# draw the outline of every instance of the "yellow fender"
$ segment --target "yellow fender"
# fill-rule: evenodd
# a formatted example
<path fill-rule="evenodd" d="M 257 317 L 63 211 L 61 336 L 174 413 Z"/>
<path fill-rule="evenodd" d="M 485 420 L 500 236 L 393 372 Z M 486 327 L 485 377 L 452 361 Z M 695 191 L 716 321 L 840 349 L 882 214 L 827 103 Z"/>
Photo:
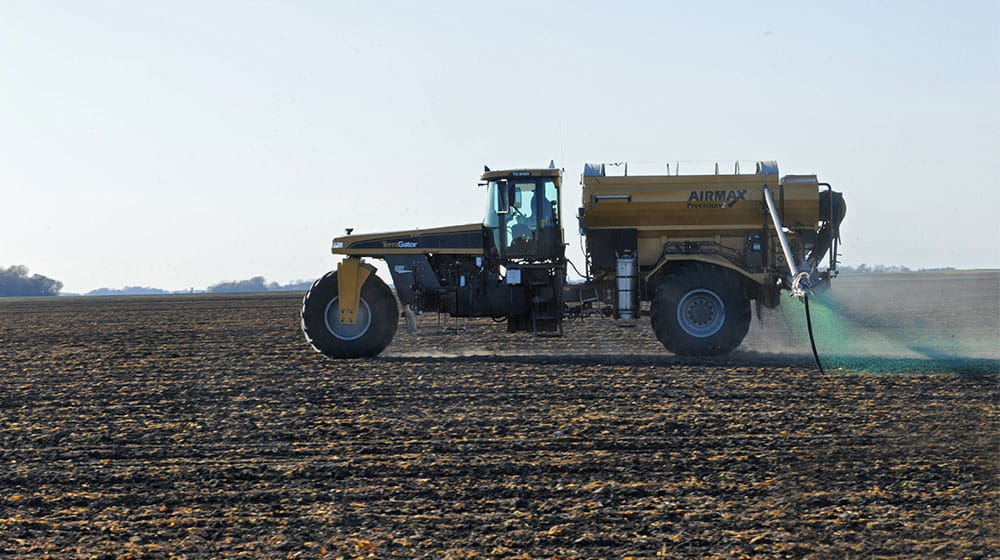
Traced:
<path fill-rule="evenodd" d="M 679 255 L 669 255 L 662 258 L 652 271 L 644 276 L 647 280 L 658 274 L 665 265 L 671 262 L 686 261 L 694 261 L 706 263 L 718 266 L 733 271 L 759 285 L 763 285 L 769 275 L 762 273 L 750 273 L 735 265 L 726 259 L 715 255 L 689 254 L 681 254 Z"/>
<path fill-rule="evenodd" d="M 357 311 L 360 304 L 360 293 L 362 287 L 370 275 L 375 272 L 375 268 L 371 265 L 363 262 L 361 258 L 355 257 L 348 257 L 339 263 L 337 271 L 338 289 L 339 321 L 343 324 L 357 324 Z"/>

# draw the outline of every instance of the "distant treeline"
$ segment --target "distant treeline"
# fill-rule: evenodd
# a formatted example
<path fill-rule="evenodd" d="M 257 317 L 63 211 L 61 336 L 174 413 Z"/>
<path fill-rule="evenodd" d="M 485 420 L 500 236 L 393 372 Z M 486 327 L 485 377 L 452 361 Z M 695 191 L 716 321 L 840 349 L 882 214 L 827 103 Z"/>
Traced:
<path fill-rule="evenodd" d="M 156 288 L 136 286 L 127 286 L 121 289 L 101 288 L 88 292 L 84 295 L 91 296 L 129 295 L 154 295 L 176 293 L 187 293 L 185 292 L 171 292 Z"/>
<path fill-rule="evenodd" d="M 132 295 L 157 295 L 203 293 L 207 292 L 214 293 L 260 292 L 277 291 L 307 291 L 313 282 L 303 281 L 294 282 L 284 285 L 273 282 L 268 282 L 261 276 L 245 280 L 218 283 L 210 286 L 207 290 L 193 290 L 169 291 L 152 287 L 130 286 L 120 289 L 102 288 L 88 292 L 84 295 L 91 296 Z"/>
<path fill-rule="evenodd" d="M 29 276 L 29 271 L 27 267 L 20 265 L 16 265 L 8 268 L 0 268 L 0 297 L 50 296 L 58 295 L 63 286 L 62 282 L 37 274 Z"/>
<path fill-rule="evenodd" d="M 847 274 L 891 273 L 896 273 L 915 272 L 906 266 L 896 265 L 874 265 L 870 266 L 866 264 L 862 264 L 854 267 L 843 265 L 838 266 L 839 273 Z M 929 268 L 915 270 L 917 272 L 939 272 L 956 270 L 952 267 L 944 268 Z"/>
<path fill-rule="evenodd" d="M 275 282 L 266 282 L 264 277 L 259 276 L 246 280 L 219 283 L 213 285 L 208 288 L 208 292 L 217 293 L 246 292 L 287 291 L 304 291 L 309 289 L 312 285 L 312 281 L 305 281 L 295 282 L 285 285 L 281 285 Z"/>

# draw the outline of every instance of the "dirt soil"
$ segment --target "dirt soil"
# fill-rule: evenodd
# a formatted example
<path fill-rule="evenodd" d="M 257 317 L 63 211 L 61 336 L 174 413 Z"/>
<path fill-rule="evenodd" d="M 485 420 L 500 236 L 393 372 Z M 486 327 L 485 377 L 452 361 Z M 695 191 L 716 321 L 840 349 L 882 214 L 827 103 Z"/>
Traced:
<path fill-rule="evenodd" d="M 298 330 L 299 293 L 283 295 L 44 299 L 0 301 L 0 556 L 15 558 L 207 558 L 211 557 L 356 558 L 1000 558 L 998 381 L 995 372 L 972 375 L 817 373 L 807 361 L 740 353 L 723 360 L 681 360 L 661 351 L 645 326 L 622 330 L 599 318 L 568 327 L 564 339 L 505 334 L 503 325 L 473 320 L 445 333 L 426 315 L 418 335 L 401 331 L 383 358 L 334 362 L 311 351 Z"/>

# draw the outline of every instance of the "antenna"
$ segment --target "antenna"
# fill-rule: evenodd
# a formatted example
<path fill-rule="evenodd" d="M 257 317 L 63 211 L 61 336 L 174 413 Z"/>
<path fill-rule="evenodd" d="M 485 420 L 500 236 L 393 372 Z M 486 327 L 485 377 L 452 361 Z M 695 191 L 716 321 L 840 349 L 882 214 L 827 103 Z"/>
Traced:
<path fill-rule="evenodd" d="M 561 163 L 564 167 L 566 162 L 565 158 L 563 142 L 563 137 L 561 120 L 561 116 L 557 116 L 558 126 L 559 130 L 560 150 Z"/>

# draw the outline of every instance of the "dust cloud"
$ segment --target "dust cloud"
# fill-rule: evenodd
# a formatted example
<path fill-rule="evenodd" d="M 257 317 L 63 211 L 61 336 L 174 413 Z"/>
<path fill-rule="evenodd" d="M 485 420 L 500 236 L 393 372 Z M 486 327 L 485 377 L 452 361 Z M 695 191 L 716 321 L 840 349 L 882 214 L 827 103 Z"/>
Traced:
<path fill-rule="evenodd" d="M 846 275 L 836 279 L 831 288 L 810 298 L 810 308 L 817 348 L 826 368 L 861 370 L 873 372 L 914 371 L 942 371 L 962 373 L 995 373 L 1000 371 L 1000 271 L 976 272 Z M 764 310 L 762 327 L 756 322 L 741 349 L 765 353 L 810 354 L 804 304 L 787 296 L 777 310 Z"/>
<path fill-rule="evenodd" d="M 826 371 L 881 373 L 953 373 L 979 375 L 1000 372 L 1000 271 L 972 272 L 844 275 L 836 279 L 828 290 L 810 297 L 810 307 L 817 347 Z M 426 314 L 418 318 L 419 332 L 411 333 L 400 327 L 394 341 L 381 356 L 388 359 L 518 359 L 539 362 L 630 364 L 694 363 L 791 364 L 808 368 L 813 366 L 803 303 L 787 295 L 777 309 L 763 310 L 761 321 L 755 316 L 743 345 L 729 356 L 691 360 L 673 356 L 658 342 L 646 314 L 630 328 L 617 328 L 614 321 L 600 316 L 564 322 L 565 337 L 540 338 L 527 333 L 506 333 L 506 323 L 487 320 L 449 320 Z"/>

